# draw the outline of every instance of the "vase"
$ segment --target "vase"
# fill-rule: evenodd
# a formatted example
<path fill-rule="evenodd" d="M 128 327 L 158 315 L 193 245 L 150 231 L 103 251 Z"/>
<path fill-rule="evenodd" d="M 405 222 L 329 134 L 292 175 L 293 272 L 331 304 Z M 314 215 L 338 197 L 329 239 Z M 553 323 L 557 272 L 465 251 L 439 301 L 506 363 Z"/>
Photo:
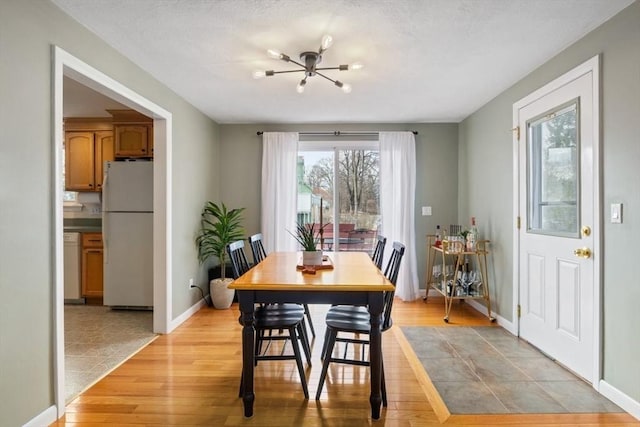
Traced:
<path fill-rule="evenodd" d="M 322 265 L 322 257 L 323 251 L 303 251 L 302 256 L 302 264 L 306 266 L 315 266 Z"/>
<path fill-rule="evenodd" d="M 234 280 L 230 278 L 226 278 L 224 279 L 214 279 L 210 281 L 210 293 L 213 304 L 216 309 L 228 309 L 231 305 L 233 301 L 235 293 L 235 289 L 229 289 L 228 286 Z"/>

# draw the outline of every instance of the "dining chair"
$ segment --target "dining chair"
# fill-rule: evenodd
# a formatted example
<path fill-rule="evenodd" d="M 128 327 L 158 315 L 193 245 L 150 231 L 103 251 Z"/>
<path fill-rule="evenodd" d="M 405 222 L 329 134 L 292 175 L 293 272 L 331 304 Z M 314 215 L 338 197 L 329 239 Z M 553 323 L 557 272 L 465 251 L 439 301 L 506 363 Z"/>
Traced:
<path fill-rule="evenodd" d="M 343 305 L 335 305 L 331 307 L 330 314 L 333 317 L 348 316 L 346 317 L 358 316 L 368 319 L 368 310 L 366 306 L 361 306 L 347 305 L 341 304 Z M 379 270 L 382 270 L 382 266 L 384 251 L 386 244 L 387 238 L 378 234 L 375 249 L 372 255 L 372 260 Z M 323 360 L 326 352 L 326 348 L 328 341 L 329 330 L 325 330 L 325 337 L 321 354 L 321 360 Z"/>
<path fill-rule="evenodd" d="M 387 239 L 384 236 L 378 235 L 376 245 L 374 251 L 372 255 L 372 259 L 378 268 L 378 269 L 382 270 L 383 257 Z"/>
<path fill-rule="evenodd" d="M 262 235 L 260 232 L 249 237 L 248 239 L 251 249 L 254 262 L 254 265 L 262 261 L 266 256 L 266 252 L 263 245 L 262 240 Z M 310 330 L 313 337 L 316 337 L 314 326 L 312 321 L 310 311 L 307 303 L 302 305 L 307 320 L 305 322 L 308 326 Z"/>
<path fill-rule="evenodd" d="M 263 245 L 262 240 L 262 235 L 260 232 L 249 237 L 248 240 L 251 248 L 254 264 L 257 264 L 263 260 L 266 256 L 266 252 Z"/>
<path fill-rule="evenodd" d="M 360 311 L 350 314 L 338 310 L 340 306 L 330 307 L 326 317 L 327 333 L 323 350 L 323 365 L 315 400 L 319 400 L 330 363 L 340 363 L 361 366 L 370 366 L 370 362 L 366 356 L 369 342 L 368 337 L 370 330 L 370 318 L 367 312 L 366 316 Z M 395 287 L 401 262 L 405 251 L 405 245 L 394 241 L 392 253 L 384 272 L 385 276 Z M 384 295 L 383 316 L 380 328 L 381 332 L 388 330 L 392 325 L 391 313 L 395 291 L 386 291 Z M 383 360 L 382 365 L 381 387 L 383 406 L 387 407 L 387 399 Z M 344 351 L 333 356 L 335 346 L 339 342 L 344 344 Z M 348 353 L 348 344 L 360 344 L 360 351 L 356 352 L 355 346 L 352 354 Z M 338 335 L 339 333 L 348 334 L 348 336 Z M 366 336 L 362 339 L 360 335 Z"/>
<path fill-rule="evenodd" d="M 254 347 L 254 364 L 261 360 L 295 360 L 298 367 L 305 398 L 308 398 L 308 392 L 301 354 L 298 345 L 299 340 L 302 345 L 308 365 L 311 366 L 311 352 L 304 322 L 304 310 L 299 304 L 278 304 L 276 305 L 267 305 L 256 308 L 254 315 L 255 340 Z M 250 269 L 244 250 L 244 241 L 240 240 L 227 245 L 227 251 L 231 262 L 234 279 L 240 277 Z M 279 354 L 269 353 L 270 346 L 273 341 L 285 341 L 282 350 Z M 286 341 L 290 342 L 294 354 L 285 354 Z M 288 331 L 286 335 L 272 335 L 273 330 Z M 240 394 L 242 394 L 243 386 L 241 381 Z M 264 332 L 269 332 L 268 337 Z"/>

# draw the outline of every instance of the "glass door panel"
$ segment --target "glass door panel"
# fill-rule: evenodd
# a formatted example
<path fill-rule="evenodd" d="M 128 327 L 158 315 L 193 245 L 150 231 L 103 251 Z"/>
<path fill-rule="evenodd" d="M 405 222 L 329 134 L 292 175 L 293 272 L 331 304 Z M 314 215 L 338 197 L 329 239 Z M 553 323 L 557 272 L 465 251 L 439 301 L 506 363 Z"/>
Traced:
<path fill-rule="evenodd" d="M 379 198 L 379 152 L 374 150 L 350 149 L 352 150 L 338 150 L 338 169 L 337 180 L 338 198 L 337 205 L 338 209 L 339 241 L 338 250 L 347 251 L 364 251 L 372 253 L 380 221 Z"/>
<path fill-rule="evenodd" d="M 333 224 L 334 174 L 334 151 L 299 151 L 298 156 L 297 174 L 298 180 L 297 218 L 298 222 L 306 224 L 311 223 L 325 225 L 322 231 L 321 244 L 323 250 L 332 250 L 334 245 L 333 236 Z"/>
<path fill-rule="evenodd" d="M 374 247 L 378 228 L 380 224 L 379 193 L 379 150 L 359 148 L 355 149 L 333 148 L 329 151 L 300 150 L 298 158 L 298 205 L 297 218 L 299 222 L 325 225 L 322 237 L 322 249 L 329 251 L 365 251 L 371 253 Z"/>
<path fill-rule="evenodd" d="M 528 232 L 549 235 L 556 235 L 566 237 L 579 237 L 579 170 L 577 157 L 579 152 L 578 115 L 578 100 L 535 119 L 527 123 L 528 141 L 527 178 L 527 198 Z"/>

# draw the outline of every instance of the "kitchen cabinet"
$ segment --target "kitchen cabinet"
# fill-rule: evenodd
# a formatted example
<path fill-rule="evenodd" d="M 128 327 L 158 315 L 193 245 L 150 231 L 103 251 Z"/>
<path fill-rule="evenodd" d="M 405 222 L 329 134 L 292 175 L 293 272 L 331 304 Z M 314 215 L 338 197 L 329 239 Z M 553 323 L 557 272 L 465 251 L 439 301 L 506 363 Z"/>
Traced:
<path fill-rule="evenodd" d="M 104 162 L 114 160 L 114 149 L 113 126 L 110 120 L 102 121 L 98 119 L 65 119 L 65 189 L 69 191 L 101 191 Z"/>
<path fill-rule="evenodd" d="M 82 296 L 88 298 L 103 297 L 103 245 L 101 233 L 82 233 L 82 278 L 81 282 L 82 290 Z"/>
<path fill-rule="evenodd" d="M 153 157 L 153 123 L 152 119 L 133 110 L 107 110 L 113 116 L 114 142 L 114 154 L 116 158 L 149 158 Z"/>

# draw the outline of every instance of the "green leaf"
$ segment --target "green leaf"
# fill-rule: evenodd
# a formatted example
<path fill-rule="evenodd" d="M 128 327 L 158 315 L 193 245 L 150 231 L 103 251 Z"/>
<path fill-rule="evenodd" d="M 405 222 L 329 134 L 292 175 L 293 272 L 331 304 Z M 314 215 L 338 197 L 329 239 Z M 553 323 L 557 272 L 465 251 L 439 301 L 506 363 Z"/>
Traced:
<path fill-rule="evenodd" d="M 207 261 L 212 255 L 219 259 L 221 266 L 222 278 L 224 278 L 226 259 L 226 249 L 227 245 L 233 242 L 244 238 L 244 231 L 241 225 L 243 219 L 242 214 L 245 208 L 228 209 L 224 203 L 219 204 L 209 201 L 204 206 L 201 215 L 201 227 L 199 233 L 196 237 L 196 244 L 198 248 L 198 257 L 201 264 Z"/>

